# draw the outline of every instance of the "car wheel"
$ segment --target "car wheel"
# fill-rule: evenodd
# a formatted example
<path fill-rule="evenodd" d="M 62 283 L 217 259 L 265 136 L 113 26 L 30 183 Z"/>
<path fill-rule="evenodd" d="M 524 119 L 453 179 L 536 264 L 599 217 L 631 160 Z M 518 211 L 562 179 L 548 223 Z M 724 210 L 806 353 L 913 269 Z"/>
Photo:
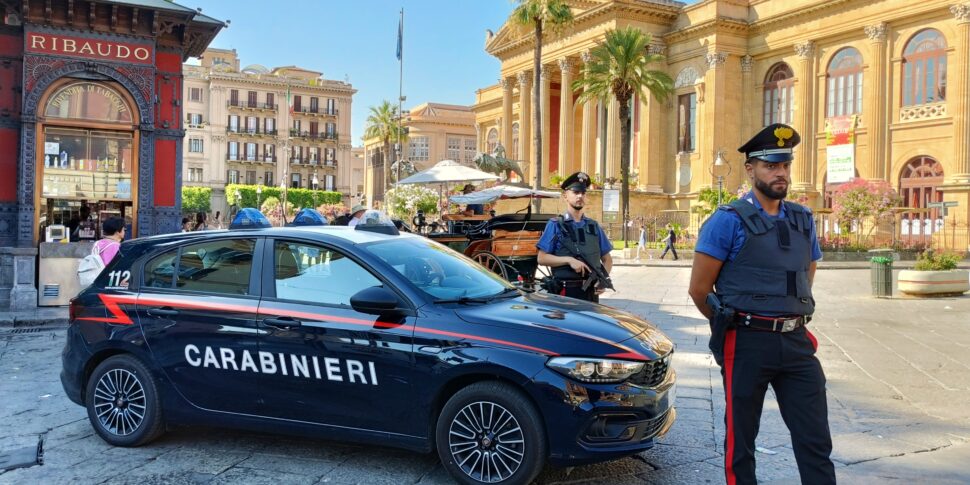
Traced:
<path fill-rule="evenodd" d="M 544 466 L 547 450 L 546 436 L 539 413 L 523 393 L 510 385 L 498 382 L 480 382 L 468 386 L 455 393 L 444 406 L 438 418 L 436 428 L 436 446 L 440 460 L 449 473 L 461 484 L 522 484 L 531 482 Z"/>
<path fill-rule="evenodd" d="M 156 380 L 149 370 L 137 359 L 129 355 L 119 355 L 108 358 L 98 365 L 87 382 L 85 398 L 89 420 L 99 436 L 111 445 L 129 447 L 142 445 L 155 439 L 164 432 L 160 399 Z"/>

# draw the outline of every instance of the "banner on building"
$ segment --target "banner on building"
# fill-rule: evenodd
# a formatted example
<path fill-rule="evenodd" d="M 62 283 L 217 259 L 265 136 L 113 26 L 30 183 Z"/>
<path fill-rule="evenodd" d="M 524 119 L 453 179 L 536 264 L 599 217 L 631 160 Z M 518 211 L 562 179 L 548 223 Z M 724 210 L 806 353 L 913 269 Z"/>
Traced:
<path fill-rule="evenodd" d="M 856 115 L 834 117 L 826 119 L 827 183 L 844 183 L 855 177 L 855 148 L 854 131 L 856 123 Z"/>

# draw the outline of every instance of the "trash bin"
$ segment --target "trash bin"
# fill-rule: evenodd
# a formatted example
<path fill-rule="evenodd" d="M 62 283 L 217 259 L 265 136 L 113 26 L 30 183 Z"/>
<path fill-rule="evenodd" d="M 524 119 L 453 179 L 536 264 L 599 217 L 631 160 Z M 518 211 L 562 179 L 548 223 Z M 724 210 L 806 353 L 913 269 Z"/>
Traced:
<path fill-rule="evenodd" d="M 876 297 L 892 297 L 892 289 L 893 285 L 892 280 L 893 258 L 890 256 L 877 256 L 870 259 L 871 267 L 871 277 L 872 295 Z"/>

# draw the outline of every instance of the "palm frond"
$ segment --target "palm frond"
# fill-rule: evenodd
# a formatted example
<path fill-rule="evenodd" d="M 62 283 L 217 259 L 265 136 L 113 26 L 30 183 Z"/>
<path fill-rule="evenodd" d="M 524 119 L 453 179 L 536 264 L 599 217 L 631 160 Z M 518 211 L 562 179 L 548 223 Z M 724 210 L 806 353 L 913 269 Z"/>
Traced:
<path fill-rule="evenodd" d="M 673 91 L 673 80 L 663 71 L 650 69 L 649 66 L 664 60 L 662 55 L 646 52 L 652 36 L 633 27 L 607 31 L 604 41 L 591 51 L 591 61 L 584 66 L 578 78 L 573 84 L 573 90 L 583 90 L 578 101 L 585 102 L 595 99 L 606 100 L 613 98 L 628 100 L 634 93 L 642 99 L 649 93 L 659 100 L 664 100 Z"/>

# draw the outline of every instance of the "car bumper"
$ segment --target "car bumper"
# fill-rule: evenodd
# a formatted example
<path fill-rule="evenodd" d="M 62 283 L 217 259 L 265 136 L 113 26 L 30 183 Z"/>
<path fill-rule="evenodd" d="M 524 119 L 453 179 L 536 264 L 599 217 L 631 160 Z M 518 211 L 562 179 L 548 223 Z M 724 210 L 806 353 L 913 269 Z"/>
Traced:
<path fill-rule="evenodd" d="M 77 404 L 84 406 L 82 387 L 84 383 L 84 370 L 85 364 L 91 358 L 91 354 L 87 349 L 86 343 L 74 324 L 67 331 L 65 346 L 61 353 L 62 361 L 62 369 L 60 373 L 60 380 L 68 398 Z"/>
<path fill-rule="evenodd" d="M 549 446 L 549 460 L 555 466 L 570 466 L 612 460 L 653 448 L 654 439 L 667 433 L 676 419 L 675 398 L 675 373 L 673 368 L 657 387 L 642 387 L 628 383 L 614 384 L 586 384 L 565 377 L 546 368 L 535 377 L 534 383 L 539 391 L 537 399 L 544 416 Z"/>

